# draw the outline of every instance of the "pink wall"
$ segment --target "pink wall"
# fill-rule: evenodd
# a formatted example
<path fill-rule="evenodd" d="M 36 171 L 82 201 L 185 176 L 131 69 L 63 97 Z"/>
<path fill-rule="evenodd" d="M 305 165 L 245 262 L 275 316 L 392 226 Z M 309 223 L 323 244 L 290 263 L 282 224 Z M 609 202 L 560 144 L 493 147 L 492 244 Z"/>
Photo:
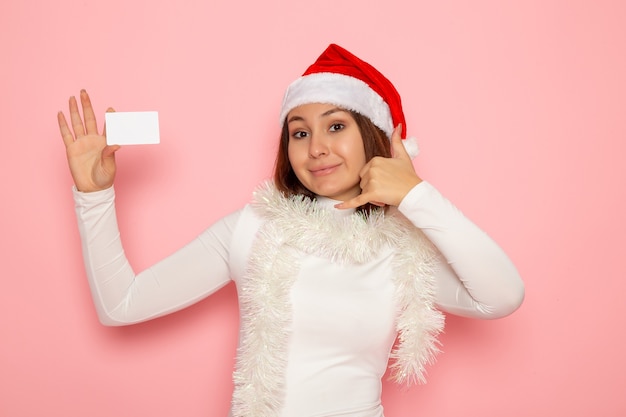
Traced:
<path fill-rule="evenodd" d="M 329 43 L 335 41 L 375 64 L 394 81 L 403 96 L 409 131 L 420 139 L 422 153 L 415 163 L 420 172 L 501 243 L 516 263 L 527 284 L 527 301 L 515 315 L 498 321 L 482 322 L 450 317 L 443 340 L 445 352 L 430 370 L 429 384 L 406 391 L 385 385 L 386 417 L 439 416 L 617 416 L 626 414 L 626 371 L 624 329 L 626 278 L 624 273 L 626 120 L 626 8 L 621 1 L 401 1 L 248 1 L 121 1 L 3 1 L 0 10 L 0 126 L 2 130 L 2 185 L 0 309 L 0 416 L 41 416 L 226 416 L 231 388 L 230 378 L 236 341 L 237 314 L 233 287 L 183 312 L 145 324 L 124 328 L 106 328 L 98 325 L 84 275 L 62 142 L 57 131 L 55 113 L 66 108 L 66 97 L 88 87 L 100 115 L 109 104 L 119 110 L 159 110 L 161 119 L 162 145 L 124 148 L 119 152 L 118 205 L 127 252 L 136 269 L 142 269 L 194 237 L 213 220 L 244 204 L 255 184 L 270 173 L 277 129 L 277 112 L 283 90 Z"/>

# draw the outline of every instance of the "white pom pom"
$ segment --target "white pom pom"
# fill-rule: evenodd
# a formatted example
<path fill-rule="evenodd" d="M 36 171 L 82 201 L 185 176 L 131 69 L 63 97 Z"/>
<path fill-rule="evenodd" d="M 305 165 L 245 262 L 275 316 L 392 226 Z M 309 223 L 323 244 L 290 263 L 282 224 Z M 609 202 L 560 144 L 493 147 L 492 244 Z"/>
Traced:
<path fill-rule="evenodd" d="M 416 137 L 407 137 L 407 138 L 403 140 L 403 144 L 407 152 L 411 159 L 414 159 L 419 153 L 419 148 Z"/>

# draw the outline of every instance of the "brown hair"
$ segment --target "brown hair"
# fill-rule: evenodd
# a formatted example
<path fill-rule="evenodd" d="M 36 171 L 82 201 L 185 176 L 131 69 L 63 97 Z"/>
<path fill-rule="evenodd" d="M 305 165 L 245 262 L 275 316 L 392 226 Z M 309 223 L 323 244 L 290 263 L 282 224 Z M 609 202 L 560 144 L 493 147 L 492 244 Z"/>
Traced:
<path fill-rule="evenodd" d="M 289 161 L 288 155 L 289 133 L 287 123 L 285 122 L 282 129 L 274 170 L 274 179 L 275 185 L 285 196 L 302 195 L 306 196 L 310 198 L 315 198 L 314 194 L 303 185 L 297 177 Z M 372 123 L 369 118 L 353 111 L 347 110 L 354 119 L 358 127 L 363 140 L 366 162 L 377 156 L 390 157 L 391 153 L 390 140 L 383 131 Z"/>

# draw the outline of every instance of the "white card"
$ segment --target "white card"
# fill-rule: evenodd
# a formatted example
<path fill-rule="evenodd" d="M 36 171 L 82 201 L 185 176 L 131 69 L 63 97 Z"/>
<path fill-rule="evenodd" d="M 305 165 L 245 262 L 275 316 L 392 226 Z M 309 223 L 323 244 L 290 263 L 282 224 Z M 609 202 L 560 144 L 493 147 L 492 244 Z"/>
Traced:
<path fill-rule="evenodd" d="M 106 136 L 108 145 L 158 144 L 160 140 L 158 116 L 158 112 L 154 111 L 148 111 L 144 112 L 111 112 L 105 114 Z"/>

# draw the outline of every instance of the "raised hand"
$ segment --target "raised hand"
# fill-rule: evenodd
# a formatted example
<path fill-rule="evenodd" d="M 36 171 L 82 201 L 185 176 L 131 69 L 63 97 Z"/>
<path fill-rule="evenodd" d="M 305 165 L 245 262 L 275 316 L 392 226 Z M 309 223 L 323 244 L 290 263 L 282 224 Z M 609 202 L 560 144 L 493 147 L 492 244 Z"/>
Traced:
<path fill-rule="evenodd" d="M 416 173 L 410 157 L 404 147 L 401 137 L 402 126 L 398 125 L 394 130 L 391 138 L 392 158 L 374 157 L 363 167 L 360 173 L 361 180 L 360 185 L 362 191 L 360 195 L 334 206 L 341 209 L 355 208 L 368 203 L 380 206 L 389 205 L 398 206 L 410 190 L 422 181 Z"/>
<path fill-rule="evenodd" d="M 81 117 L 76 99 L 73 95 L 69 100 L 69 109 L 71 125 L 71 131 L 63 112 L 59 112 L 57 116 L 60 132 L 66 148 L 66 153 L 71 175 L 78 190 L 84 192 L 90 192 L 102 190 L 112 186 L 116 172 L 115 153 L 120 147 L 119 145 L 107 146 L 105 129 L 99 135 L 96 120 L 89 96 L 85 90 L 81 90 L 80 95 L 83 117 Z M 112 112 L 113 108 L 109 108 L 106 112 Z"/>

